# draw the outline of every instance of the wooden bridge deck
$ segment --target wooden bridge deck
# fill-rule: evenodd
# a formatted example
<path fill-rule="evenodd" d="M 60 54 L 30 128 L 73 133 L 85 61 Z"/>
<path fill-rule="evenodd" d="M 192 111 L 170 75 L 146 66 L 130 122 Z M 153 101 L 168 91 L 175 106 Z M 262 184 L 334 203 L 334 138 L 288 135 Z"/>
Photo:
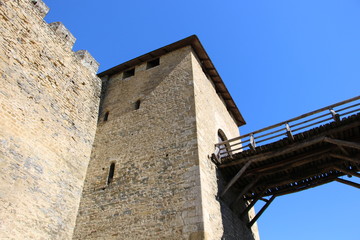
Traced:
<path fill-rule="evenodd" d="M 242 137 L 225 141 L 216 145 L 218 150 L 213 155 L 213 161 L 217 163 L 219 169 L 227 182 L 226 186 L 222 192 L 221 197 L 225 195 L 230 188 L 234 188 L 240 193 L 238 197 L 231 205 L 242 199 L 250 201 L 248 207 L 243 213 L 247 212 L 258 200 L 264 200 L 266 204 L 256 217 L 250 221 L 249 226 L 253 224 L 275 197 L 304 190 L 334 181 L 341 182 L 359 188 L 360 184 L 339 178 L 344 175 L 360 177 L 360 103 L 360 96 L 301 116 L 247 135 L 249 144 L 245 146 Z M 264 145 L 256 147 L 254 133 L 266 138 Z M 307 130 L 293 134 L 293 126 Z M 280 131 L 274 128 L 283 126 L 281 135 L 279 136 Z M 322 113 L 327 110 L 331 119 Z M 273 142 L 265 142 L 275 138 Z M 293 123 L 302 119 L 300 123 Z M 263 132 L 270 130 L 270 134 Z M 335 111 L 335 106 L 340 109 Z M 311 123 L 316 120 L 316 124 Z"/>

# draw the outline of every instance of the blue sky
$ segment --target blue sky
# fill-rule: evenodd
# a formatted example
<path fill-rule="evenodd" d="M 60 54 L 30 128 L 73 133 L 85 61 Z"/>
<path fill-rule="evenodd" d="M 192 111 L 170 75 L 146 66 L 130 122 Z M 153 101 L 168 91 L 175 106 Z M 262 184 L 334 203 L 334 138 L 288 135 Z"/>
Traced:
<path fill-rule="evenodd" d="M 360 80 L 360 0 L 265 0 L 251 1 L 239 0 L 217 1 L 213 0 L 181 1 L 173 1 L 155 0 L 151 1 L 87 0 L 44 0 L 51 9 L 46 19 L 48 22 L 61 21 L 78 38 L 73 50 L 86 49 L 101 63 L 100 72 L 138 56 L 196 33 L 200 39 L 238 106 L 248 124 L 240 129 L 243 134 L 355 96 L 359 95 Z M 259 220 L 260 233 L 263 240 L 315 239 L 339 240 L 337 239 L 360 240 L 358 225 L 360 190 L 335 182 L 312 190 L 277 198 Z"/>

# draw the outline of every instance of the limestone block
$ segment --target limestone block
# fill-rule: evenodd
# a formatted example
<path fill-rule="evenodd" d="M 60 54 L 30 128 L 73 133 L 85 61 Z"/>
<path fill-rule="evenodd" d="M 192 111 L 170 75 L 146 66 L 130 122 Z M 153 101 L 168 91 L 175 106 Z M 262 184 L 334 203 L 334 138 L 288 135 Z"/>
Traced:
<path fill-rule="evenodd" d="M 62 39 L 64 40 L 66 46 L 67 46 L 70 48 L 72 48 L 76 40 L 76 39 L 66 27 L 60 22 L 54 22 L 49 24 L 50 28 Z"/>
<path fill-rule="evenodd" d="M 43 18 L 46 16 L 50 9 L 42 0 L 31 0 L 31 2 L 38 11 L 40 16 Z"/>
<path fill-rule="evenodd" d="M 76 52 L 76 55 L 77 57 L 83 65 L 93 72 L 96 73 L 98 69 L 100 64 L 95 60 L 87 50 L 80 50 Z"/>

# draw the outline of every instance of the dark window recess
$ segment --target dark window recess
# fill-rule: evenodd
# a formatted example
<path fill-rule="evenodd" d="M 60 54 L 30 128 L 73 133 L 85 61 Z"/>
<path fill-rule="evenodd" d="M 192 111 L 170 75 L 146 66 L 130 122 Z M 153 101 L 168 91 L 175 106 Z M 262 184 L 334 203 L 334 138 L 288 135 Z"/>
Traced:
<path fill-rule="evenodd" d="M 227 150 L 229 150 L 229 148 L 228 144 L 222 144 L 224 145 L 219 145 L 219 153 L 220 157 L 224 157 L 228 156 L 228 154 Z M 223 131 L 220 128 L 218 131 L 218 143 L 222 142 L 227 140 L 227 138 Z"/>
<path fill-rule="evenodd" d="M 110 167 L 109 172 L 107 183 L 109 185 L 113 180 L 115 167 L 115 163 L 111 163 Z"/>
<path fill-rule="evenodd" d="M 138 99 L 135 103 L 135 110 L 139 109 L 140 107 L 141 101 L 139 100 Z"/>
<path fill-rule="evenodd" d="M 160 64 L 160 59 L 158 58 L 153 60 L 152 60 L 148 62 L 147 63 L 147 68 L 145 69 L 149 69 L 157 66 Z"/>
<path fill-rule="evenodd" d="M 123 73 L 123 79 L 130 77 L 135 75 L 135 68 L 128 70 Z"/>
<path fill-rule="evenodd" d="M 104 116 L 104 121 L 108 121 L 109 111 L 107 111 Z"/>

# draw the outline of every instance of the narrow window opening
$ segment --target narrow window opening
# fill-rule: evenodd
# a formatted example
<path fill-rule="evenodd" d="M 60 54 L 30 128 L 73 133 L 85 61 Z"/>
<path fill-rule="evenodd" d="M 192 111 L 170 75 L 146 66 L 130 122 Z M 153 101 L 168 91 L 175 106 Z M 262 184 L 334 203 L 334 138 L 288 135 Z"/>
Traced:
<path fill-rule="evenodd" d="M 128 70 L 123 73 L 123 79 L 130 77 L 135 75 L 135 68 Z"/>
<path fill-rule="evenodd" d="M 135 103 L 135 110 L 139 109 L 140 107 L 141 101 L 139 100 L 138 99 Z"/>
<path fill-rule="evenodd" d="M 107 183 L 109 185 L 113 180 L 115 167 L 115 163 L 111 163 L 110 167 L 109 172 Z"/>
<path fill-rule="evenodd" d="M 104 116 L 104 121 L 108 121 L 109 111 L 107 111 Z"/>
<path fill-rule="evenodd" d="M 160 64 L 160 59 L 158 58 L 147 62 L 147 68 L 145 69 L 149 69 L 157 66 Z"/>
<path fill-rule="evenodd" d="M 229 146 L 227 145 L 229 144 L 221 144 L 223 145 L 219 145 L 219 153 L 220 157 L 225 157 L 229 156 L 228 150 L 230 150 Z M 227 140 L 227 138 L 223 131 L 220 128 L 218 131 L 218 143 L 220 143 Z"/>

